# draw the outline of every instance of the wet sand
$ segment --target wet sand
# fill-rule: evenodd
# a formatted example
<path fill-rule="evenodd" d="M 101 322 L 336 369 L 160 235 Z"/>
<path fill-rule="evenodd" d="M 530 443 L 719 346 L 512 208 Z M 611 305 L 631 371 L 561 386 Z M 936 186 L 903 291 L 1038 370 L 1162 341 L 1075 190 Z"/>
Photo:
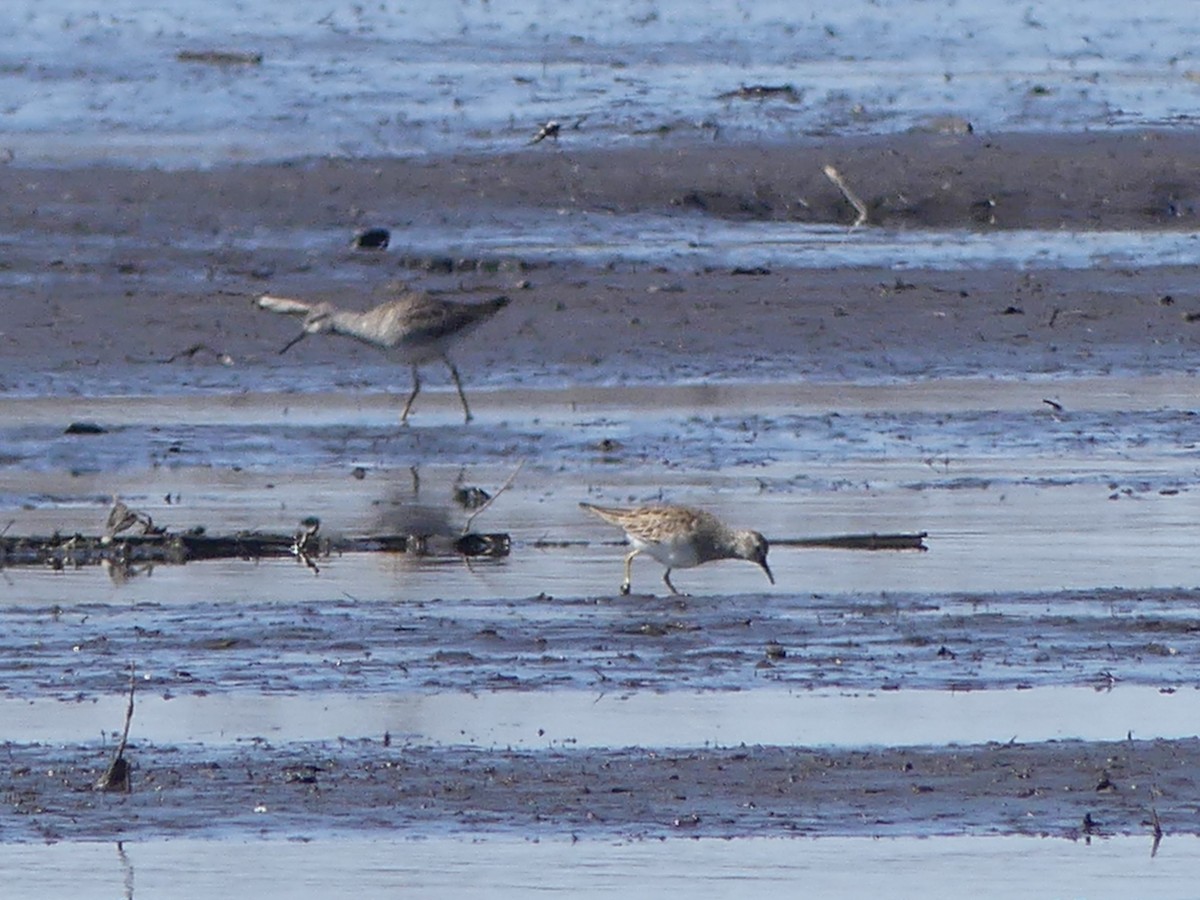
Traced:
<path fill-rule="evenodd" d="M 173 528 L 291 527 L 305 514 L 350 532 L 401 519 L 458 528 L 448 489 L 460 477 L 495 489 L 523 458 L 521 482 L 489 512 L 488 525 L 515 533 L 514 559 L 467 569 L 459 560 L 333 558 L 318 577 L 297 565 L 186 566 L 112 584 L 101 572 L 6 572 L 2 666 L 6 702 L 57 703 L 68 726 L 82 703 L 114 702 L 118 730 L 127 659 L 136 658 L 148 698 L 234 696 L 251 703 L 268 694 L 519 693 L 532 708 L 554 690 L 755 693 L 764 685 L 883 691 L 1138 688 L 1192 692 L 1196 648 L 1194 366 L 1198 321 L 1190 266 L 1060 268 L 736 267 L 679 261 L 591 263 L 565 248 L 560 259 L 406 249 L 405 235 L 527 216 L 550 233 L 558 210 L 727 222 L 849 223 L 853 214 L 819 167 L 833 161 L 871 207 L 873 227 L 918 230 L 1126 229 L 1168 235 L 1195 227 L 1187 179 L 1198 151 L 1186 136 L 1134 132 L 1074 137 L 905 135 L 753 149 L 710 146 L 576 153 L 566 146 L 485 158 L 312 162 L 188 171 L 3 168 L 0 199 L 7 221 L 0 365 L 4 517 L 23 531 L 85 528 L 102 520 L 114 489 Z M 374 831 L 636 836 L 1043 834 L 1078 838 L 1086 814 L 1101 834 L 1149 834 L 1152 808 L 1170 835 L 1197 832 L 1189 810 L 1200 763 L 1192 738 L 891 747 L 885 722 L 872 749 L 771 746 L 681 748 L 666 742 L 533 750 L 383 743 L 384 720 L 371 737 L 228 746 L 140 736 L 134 715 L 135 794 L 93 795 L 108 745 L 84 736 L 44 742 L 18 729 L 3 735 L 13 801 L 0 827 L 3 840 L 102 840 L 182 834 L 285 837 Z M 678 574 L 696 599 L 616 598 L 617 536 L 571 516 L 578 499 L 646 500 L 663 491 L 785 538 L 868 530 L 930 530 L 930 553 L 877 555 L 776 548 L 778 591 L 735 563 Z M 251 297 L 268 290 L 364 305 L 399 283 L 465 295 L 510 291 L 515 304 L 455 353 L 480 420 L 464 428 L 444 374 L 432 369 L 410 429 L 394 425 L 408 376 L 366 347 L 314 339 L 279 357 L 296 324 L 252 309 Z M 365 224 L 392 227 L 396 243 L 383 254 L 350 250 L 350 235 Z M 638 563 L 637 589 L 661 590 L 655 567 Z M 96 420 L 105 435 L 64 436 L 74 420 Z"/>

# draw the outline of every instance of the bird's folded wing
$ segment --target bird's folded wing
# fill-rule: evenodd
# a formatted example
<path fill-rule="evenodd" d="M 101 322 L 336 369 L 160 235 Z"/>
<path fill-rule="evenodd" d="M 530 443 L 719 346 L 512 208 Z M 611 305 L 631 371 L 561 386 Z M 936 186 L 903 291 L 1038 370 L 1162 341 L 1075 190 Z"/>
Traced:
<path fill-rule="evenodd" d="M 310 311 L 312 304 L 297 300 L 267 295 L 262 295 L 256 303 L 261 308 L 282 314 L 304 315 Z"/>

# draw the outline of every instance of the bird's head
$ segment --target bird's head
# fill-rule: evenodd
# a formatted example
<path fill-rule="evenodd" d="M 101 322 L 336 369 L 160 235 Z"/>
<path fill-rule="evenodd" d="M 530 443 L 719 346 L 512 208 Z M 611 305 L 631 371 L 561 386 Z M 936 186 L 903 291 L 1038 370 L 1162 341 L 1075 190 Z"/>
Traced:
<path fill-rule="evenodd" d="M 302 326 L 303 330 L 279 351 L 280 355 L 286 352 L 310 334 L 316 334 L 331 331 L 333 327 L 333 318 L 334 308 L 330 303 L 319 303 L 312 306 L 305 315 Z"/>
<path fill-rule="evenodd" d="M 308 334 L 316 334 L 329 331 L 332 327 L 334 309 L 331 304 L 322 302 L 314 305 L 305 316 L 303 323 L 304 332 Z"/>
<path fill-rule="evenodd" d="M 745 560 L 753 562 L 760 566 L 766 574 L 771 584 L 775 584 L 775 580 L 767 562 L 767 556 L 769 548 L 768 542 L 761 533 L 752 531 L 738 533 L 737 545 L 738 555 Z"/>

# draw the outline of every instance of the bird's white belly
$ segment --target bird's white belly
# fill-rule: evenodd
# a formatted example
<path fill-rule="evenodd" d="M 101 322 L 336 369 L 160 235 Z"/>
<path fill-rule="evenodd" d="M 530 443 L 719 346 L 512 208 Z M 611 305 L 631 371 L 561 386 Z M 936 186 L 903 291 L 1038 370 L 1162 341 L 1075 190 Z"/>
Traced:
<path fill-rule="evenodd" d="M 693 542 L 686 539 L 675 539 L 652 543 L 630 536 L 630 541 L 635 548 L 650 555 L 659 562 L 669 568 L 688 568 L 698 566 L 701 561 L 697 553 Z"/>

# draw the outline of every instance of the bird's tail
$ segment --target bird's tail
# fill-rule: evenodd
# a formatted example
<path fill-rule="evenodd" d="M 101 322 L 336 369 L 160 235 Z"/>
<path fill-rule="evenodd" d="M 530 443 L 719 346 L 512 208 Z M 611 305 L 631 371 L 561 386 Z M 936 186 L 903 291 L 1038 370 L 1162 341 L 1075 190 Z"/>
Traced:
<path fill-rule="evenodd" d="M 269 295 L 263 295 L 257 301 L 257 306 L 264 309 L 278 313 L 296 315 L 307 315 L 312 308 L 312 304 L 303 301 Z"/>
<path fill-rule="evenodd" d="M 592 513 L 607 522 L 619 525 L 622 515 L 629 511 L 617 508 L 599 506 L 585 502 L 579 502 L 579 507 Z"/>

